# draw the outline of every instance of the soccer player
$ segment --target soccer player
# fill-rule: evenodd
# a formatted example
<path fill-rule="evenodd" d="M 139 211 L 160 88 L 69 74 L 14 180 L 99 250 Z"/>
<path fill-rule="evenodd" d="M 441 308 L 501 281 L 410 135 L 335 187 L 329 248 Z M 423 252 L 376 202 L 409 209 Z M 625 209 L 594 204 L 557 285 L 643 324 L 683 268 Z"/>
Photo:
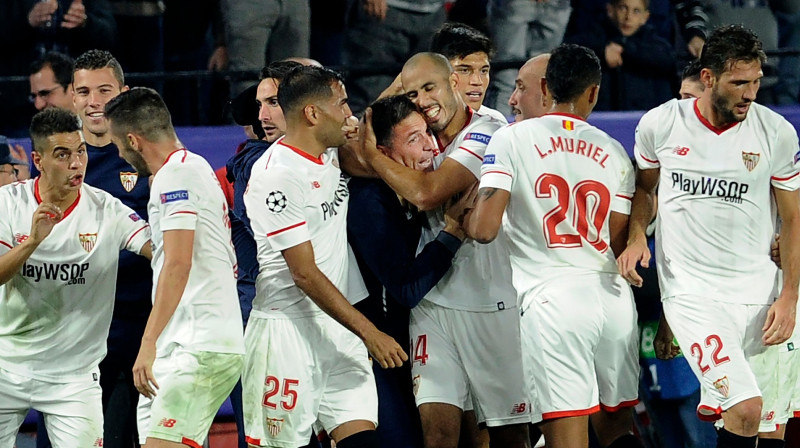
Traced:
<path fill-rule="evenodd" d="M 716 28 L 707 41 L 700 58 L 702 81 L 706 88 L 698 99 L 670 101 L 644 114 L 637 128 L 635 154 L 639 169 L 627 248 L 618 259 L 619 270 L 633 285 L 641 285 L 641 278 L 634 269 L 639 262 L 647 266 L 650 257 L 644 230 L 652 214 L 652 195 L 658 185 L 658 212 L 656 232 L 656 252 L 664 315 L 682 350 L 693 357 L 692 369 L 702 385 L 703 402 L 714 401 L 717 407 L 699 407 L 698 412 L 710 418 L 723 418 L 724 426 L 719 432 L 718 447 L 761 447 L 773 442 L 756 441 L 762 414 L 762 389 L 748 361 L 752 356 L 788 339 L 795 325 L 800 249 L 800 209 L 797 135 L 793 127 L 779 115 L 754 102 L 763 75 L 762 65 L 766 58 L 760 41 L 751 31 L 738 25 Z M 776 267 L 769 257 L 774 228 L 772 205 L 773 199 L 781 219 L 781 264 L 785 272 L 779 294 L 775 282 Z"/>
<path fill-rule="evenodd" d="M 458 79 L 458 92 L 467 104 L 475 111 L 483 115 L 490 115 L 507 124 L 507 118 L 500 112 L 482 104 L 490 81 L 490 60 L 494 52 L 491 40 L 481 32 L 467 25 L 459 23 L 445 23 L 442 27 L 433 37 L 429 51 L 441 54 L 448 58 Z"/>
<path fill-rule="evenodd" d="M 552 104 L 552 98 L 548 97 L 545 87 L 541 85 L 545 82 L 545 75 L 548 62 L 550 57 L 550 53 L 546 53 L 534 57 L 528 60 L 519 70 L 515 83 L 515 87 L 513 92 L 508 101 L 509 106 L 510 106 L 515 117 L 515 123 L 526 119 L 540 117 L 549 111 Z"/>
<path fill-rule="evenodd" d="M 683 70 L 681 78 L 681 83 L 679 92 L 681 99 L 695 98 L 699 98 L 705 89 L 705 86 L 700 78 L 701 67 L 699 58 L 689 63 Z"/>
<path fill-rule="evenodd" d="M 529 402 L 524 387 L 522 374 L 516 292 L 511 285 L 511 269 L 505 248 L 497 244 L 483 245 L 468 240 L 459 250 L 453 262 L 453 268 L 411 312 L 412 371 L 416 400 L 421 416 L 426 447 L 454 447 L 458 442 L 462 413 L 474 408 L 479 420 L 488 426 L 492 447 L 523 447 L 529 444 L 525 425 L 530 421 Z M 459 81 L 447 59 L 437 53 L 418 53 L 405 63 L 401 75 L 406 94 L 420 109 L 437 140 L 433 171 L 419 171 L 398 163 L 380 152 L 373 141 L 365 140 L 362 150 L 363 159 L 394 191 L 422 210 L 432 210 L 428 215 L 430 231 L 423 236 L 423 242 L 433 239 L 444 226 L 441 206 L 454 195 L 467 191 L 477 180 L 484 152 L 492 134 L 504 124 L 500 120 L 472 111 L 456 92 Z M 487 354 L 493 354 L 492 362 L 486 362 Z"/>
<path fill-rule="evenodd" d="M 104 191 L 84 184 L 87 154 L 77 117 L 65 109 L 51 108 L 34 115 L 30 129 L 33 145 L 33 162 L 41 174 L 36 178 L 0 188 L 0 303 L 0 429 L 0 446 L 12 447 L 18 429 L 30 407 L 43 413 L 53 445 L 58 448 L 103 446 L 103 417 L 98 366 L 106 353 L 106 341 L 114 304 L 115 282 L 120 250 L 124 249 L 150 257 L 150 231 L 146 222 L 131 209 Z"/>
<path fill-rule="evenodd" d="M 176 136 L 168 110 L 158 93 L 148 88 L 137 88 L 120 94 L 106 105 L 104 113 L 108 120 L 111 136 L 122 157 L 132 165 L 143 178 L 152 177 L 151 192 L 148 209 L 153 230 L 153 304 L 133 370 L 134 382 L 141 395 L 138 408 L 139 442 L 150 448 L 189 446 L 201 446 L 220 406 L 239 378 L 243 363 L 243 333 L 235 283 L 236 259 L 230 237 L 230 227 L 227 204 L 213 170 L 203 158 L 186 150 Z"/>
<path fill-rule="evenodd" d="M 350 305 L 347 298 L 349 265 L 346 226 L 348 189 L 340 170 L 337 147 L 346 143 L 345 128 L 351 115 L 342 79 L 337 73 L 318 67 L 296 67 L 284 78 L 278 91 L 278 99 L 286 121 L 286 135 L 275 143 L 256 163 L 244 199 L 258 248 L 259 273 L 253 307 L 245 334 L 246 358 L 243 376 L 245 423 L 248 443 L 254 446 L 296 447 L 307 444 L 315 421 L 319 422 L 340 448 L 377 447 L 377 399 L 374 380 L 367 352 L 383 367 L 399 367 L 407 358 L 401 347 Z"/>
<path fill-rule="evenodd" d="M 151 306 L 152 280 L 152 270 L 148 261 L 123 251 L 120 256 L 114 311 L 107 344 L 109 351 L 100 366 L 103 395 L 105 435 L 104 444 L 106 448 L 127 448 L 137 440 L 136 427 L 136 409 L 139 395 L 134 385 L 132 371 Z M 86 175 L 86 181 L 119 199 L 145 220 L 149 219 L 147 207 L 150 191 L 147 177 L 142 178 L 125 160 L 120 158 L 118 148 L 112 143 L 107 121 L 102 111 L 109 100 L 128 89 L 125 83 L 122 67 L 110 52 L 90 49 L 76 59 L 72 75 L 74 92 L 73 101 L 76 112 L 81 118 L 88 156 L 92 164 Z"/>
<path fill-rule="evenodd" d="M 483 243 L 494 241 L 503 226 L 510 246 L 514 285 L 520 295 L 523 361 L 529 393 L 537 399 L 543 421 L 541 425 L 548 447 L 588 447 L 587 421 L 590 416 L 602 447 L 642 446 L 629 431 L 633 422 L 629 408 L 636 404 L 638 395 L 637 328 L 635 308 L 630 288 L 616 270 L 614 254 L 622 251 L 634 187 L 633 167 L 623 147 L 616 140 L 585 122 L 597 102 L 601 72 L 600 61 L 588 48 L 565 44 L 553 50 L 546 72 L 547 88 L 554 102 L 549 114 L 499 130 L 490 143 L 484 159 L 478 201 L 466 224 L 468 234 Z"/>

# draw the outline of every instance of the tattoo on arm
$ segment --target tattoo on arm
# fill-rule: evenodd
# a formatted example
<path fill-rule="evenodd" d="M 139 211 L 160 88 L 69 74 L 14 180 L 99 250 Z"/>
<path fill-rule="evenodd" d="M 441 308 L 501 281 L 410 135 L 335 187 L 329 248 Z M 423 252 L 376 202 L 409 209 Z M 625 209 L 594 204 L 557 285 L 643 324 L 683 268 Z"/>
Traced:
<path fill-rule="evenodd" d="M 497 191 L 499 189 L 495 188 L 489 187 L 485 187 L 480 189 L 478 193 L 479 199 L 480 200 L 487 200 L 493 196 Z"/>

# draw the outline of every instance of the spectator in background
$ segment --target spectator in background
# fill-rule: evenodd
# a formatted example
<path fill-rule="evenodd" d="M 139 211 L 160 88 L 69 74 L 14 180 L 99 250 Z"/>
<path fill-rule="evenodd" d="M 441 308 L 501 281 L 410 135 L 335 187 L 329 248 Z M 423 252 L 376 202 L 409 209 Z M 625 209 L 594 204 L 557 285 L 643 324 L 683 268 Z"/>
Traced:
<path fill-rule="evenodd" d="M 429 51 L 444 55 L 450 62 L 458 79 L 458 91 L 468 106 L 480 114 L 487 114 L 506 122 L 506 117 L 498 111 L 483 105 L 490 78 L 490 60 L 494 51 L 491 40 L 485 35 L 476 29 L 460 23 L 446 23 L 433 37 Z"/>
<path fill-rule="evenodd" d="M 548 95 L 544 86 L 546 85 L 545 76 L 547 66 L 550 56 L 549 52 L 530 59 L 520 68 L 515 84 L 515 88 L 507 103 L 511 108 L 517 122 L 530 118 L 540 117 L 549 111 L 553 99 Z"/>
<path fill-rule="evenodd" d="M 23 149 L 22 154 L 17 153 L 18 149 L 9 144 L 5 136 L 0 136 L 0 186 L 7 185 L 14 182 L 27 179 L 29 177 L 23 177 L 28 166 L 27 158 Z"/>
<path fill-rule="evenodd" d="M 800 1 L 794 0 L 774 0 L 769 3 L 777 22 L 778 30 L 778 47 L 800 49 Z M 776 102 L 781 105 L 796 104 L 800 101 L 800 55 L 782 56 L 778 64 L 779 79 L 775 88 Z"/>
<path fill-rule="evenodd" d="M 310 21 L 310 8 L 308 0 L 221 0 L 229 61 L 231 70 L 260 70 L 267 62 L 281 60 L 292 56 L 309 57 Z M 235 96 L 247 87 L 249 83 L 237 82 L 232 85 L 231 93 Z"/>
<path fill-rule="evenodd" d="M 403 0 L 348 0 L 343 51 L 343 63 L 351 68 L 360 67 L 381 68 L 399 64 L 414 54 L 427 50 L 432 37 L 445 21 L 444 0 L 418 0 L 414 2 Z M 367 76 L 352 77 L 348 79 L 349 105 L 356 114 L 362 111 L 395 79 L 390 75 L 379 74 Z"/>
<path fill-rule="evenodd" d="M 125 67 L 127 71 L 136 73 L 143 72 L 162 72 L 164 68 L 164 43 L 163 20 L 165 8 L 164 0 L 107 0 L 111 5 L 118 32 L 118 39 L 114 52 L 121 65 Z M 162 81 L 144 81 L 136 84 L 149 86 L 161 90 L 163 85 Z"/>
<path fill-rule="evenodd" d="M 74 64 L 73 59 L 64 54 L 56 52 L 49 52 L 31 64 L 29 80 L 30 84 L 30 99 L 37 111 L 50 107 L 60 107 L 75 112 L 73 102 L 72 76 Z"/>
<path fill-rule="evenodd" d="M 588 47 L 594 51 L 602 63 L 603 75 L 596 110 L 648 110 L 672 98 L 671 83 L 674 77 L 676 63 L 674 53 L 669 43 L 656 35 L 651 27 L 646 24 L 649 17 L 649 0 L 612 0 L 607 4 L 608 17 L 582 33 L 571 37 L 569 41 Z"/>
<path fill-rule="evenodd" d="M 700 78 L 700 72 L 702 68 L 698 59 L 693 61 L 685 67 L 682 73 L 679 93 L 681 99 L 694 98 L 700 97 L 705 88 L 705 86 Z"/>
<path fill-rule="evenodd" d="M 561 43 L 571 14 L 570 0 L 543 0 L 539 1 L 523 0 L 490 0 L 489 5 L 489 28 L 492 39 L 497 49 L 496 59 L 502 61 L 523 60 L 549 51 Z M 505 113 L 509 112 L 505 106 L 506 102 L 513 92 L 515 84 L 515 69 L 497 70 L 489 95 L 488 105 Z"/>

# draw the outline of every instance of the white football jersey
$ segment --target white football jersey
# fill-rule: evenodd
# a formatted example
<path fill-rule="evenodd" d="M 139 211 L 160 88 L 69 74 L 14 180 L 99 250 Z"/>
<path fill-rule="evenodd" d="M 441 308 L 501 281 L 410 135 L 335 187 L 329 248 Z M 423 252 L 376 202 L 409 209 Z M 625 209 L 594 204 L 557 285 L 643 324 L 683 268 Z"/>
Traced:
<path fill-rule="evenodd" d="M 105 191 L 84 184 L 75 203 L 66 210 L 62 219 L 26 261 L 19 272 L 0 288 L 0 367 L 23 376 L 43 380 L 59 380 L 88 373 L 97 366 L 106 354 L 106 343 L 114 304 L 119 251 L 125 249 L 138 253 L 150 238 L 149 225 L 131 209 Z M 38 178 L 0 187 L 0 257 L 27 239 L 31 229 L 33 216 L 41 201 Z"/>
<path fill-rule="evenodd" d="M 510 197 L 503 226 L 510 246 L 514 284 L 521 296 L 553 280 L 562 282 L 564 276 L 603 272 L 617 274 L 615 257 L 610 247 L 609 216 L 612 211 L 629 215 L 634 188 L 633 165 L 621 144 L 607 134 L 576 116 L 552 113 L 542 117 L 523 121 L 499 130 L 493 137 L 484 159 L 480 188 L 492 187 L 510 191 Z"/>
<path fill-rule="evenodd" d="M 347 295 L 349 262 L 346 229 L 349 189 L 339 167 L 338 150 L 331 147 L 317 159 L 279 140 L 255 163 L 244 199 L 253 230 L 260 270 L 256 283 L 256 296 L 253 302 L 253 316 L 265 318 L 272 316 L 308 316 L 323 312 L 295 283 L 281 251 L 308 241 L 312 244 L 317 267 L 343 294 Z"/>
<path fill-rule="evenodd" d="M 800 156 L 797 135 L 792 126 L 779 115 L 758 104 L 752 104 L 746 119 L 725 129 L 715 129 L 700 113 L 694 100 L 672 100 L 650 111 L 642 117 L 636 132 L 635 157 L 641 169 L 660 168 L 660 177 L 656 234 L 656 257 L 661 290 L 664 297 L 688 294 L 707 297 L 720 301 L 747 304 L 768 304 L 773 299 L 776 269 L 769 256 L 774 229 L 774 210 L 771 205 L 771 187 L 795 191 L 800 185 L 800 174 L 795 164 Z"/>
<path fill-rule="evenodd" d="M 509 124 L 507 118 L 499 111 L 495 109 L 483 105 L 477 110 L 477 114 L 482 115 L 488 115 L 492 117 L 505 124 Z"/>
<path fill-rule="evenodd" d="M 163 237 L 164 232 L 172 230 L 194 230 L 191 268 L 188 280 L 178 306 L 169 322 L 157 340 L 157 355 L 162 358 L 178 346 L 186 350 L 244 354 L 243 331 L 236 282 L 236 258 L 231 239 L 228 206 L 214 171 L 204 158 L 184 149 L 173 152 L 153 178 L 148 209 L 152 229 L 153 251 L 153 299 L 165 260 Z"/>
<path fill-rule="evenodd" d="M 511 269 L 507 246 L 498 240 L 485 245 L 470 239 L 464 242 L 454 257 L 452 267 L 430 292 L 424 298 L 443 307 L 468 311 L 487 312 L 515 307 L 517 303 L 517 294 L 511 284 Z M 480 170 L 486 148 L 494 133 L 505 124 L 489 115 L 481 115 L 469 109 L 469 117 L 466 125 L 446 148 L 441 148 L 434 160 L 434 165 L 438 168 L 446 157 L 454 160 L 471 171 L 477 181 L 480 177 Z M 428 213 L 431 232 L 423 232 L 421 247 L 444 227 L 443 208 Z"/>

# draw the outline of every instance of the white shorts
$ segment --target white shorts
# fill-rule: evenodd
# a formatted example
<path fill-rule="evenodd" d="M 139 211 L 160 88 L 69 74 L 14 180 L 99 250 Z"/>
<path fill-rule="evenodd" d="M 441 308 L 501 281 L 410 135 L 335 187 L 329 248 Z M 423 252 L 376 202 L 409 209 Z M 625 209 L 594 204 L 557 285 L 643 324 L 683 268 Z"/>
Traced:
<path fill-rule="evenodd" d="M 522 297 L 523 310 L 521 318 L 521 330 L 525 378 L 530 395 L 537 398 L 534 407 L 540 409 L 543 420 L 588 415 L 602 409 L 611 412 L 623 407 L 633 407 L 638 401 L 638 383 L 639 377 L 637 316 L 630 286 L 617 274 L 594 275 L 572 277 L 567 281 L 556 281 Z"/>
<path fill-rule="evenodd" d="M 199 448 L 203 445 L 214 418 L 223 402 L 229 395 L 241 374 L 243 363 L 243 356 L 238 354 L 210 352 L 191 352 L 177 347 L 169 355 L 156 359 L 153 365 L 153 374 L 160 387 L 155 398 L 150 399 L 140 395 L 137 412 L 137 420 L 140 444 L 145 444 L 147 437 L 185 444 L 195 448 Z"/>
<path fill-rule="evenodd" d="M 769 433 L 778 430 L 778 425 L 785 425 L 793 415 L 793 401 L 798 389 L 797 385 L 800 357 L 797 349 L 788 350 L 787 343 L 774 346 L 769 346 L 763 353 L 752 356 L 749 361 L 761 389 L 763 402 L 762 411 L 762 416 L 759 428 L 759 432 Z"/>
<path fill-rule="evenodd" d="M 358 420 L 370 421 L 377 425 L 378 406 L 376 386 L 371 364 L 366 348 L 360 339 L 326 314 L 295 318 L 262 318 L 251 316 L 245 332 L 245 366 L 242 379 L 245 432 L 247 443 L 258 446 L 289 447 L 305 446 L 310 438 L 313 424 L 318 421 L 329 434 L 342 423 Z"/>
<path fill-rule="evenodd" d="M 99 383 L 99 374 L 98 370 L 61 382 L 42 381 L 15 374 L 0 368 L 0 447 L 13 447 L 18 430 L 30 409 L 36 409 L 44 414 L 45 422 L 52 445 L 56 448 L 99 447 L 103 446 L 103 427 L 102 392 Z"/>
<path fill-rule="evenodd" d="M 748 399 L 762 396 L 762 389 L 766 384 L 760 385 L 750 363 L 751 358 L 764 352 L 767 348 L 760 342 L 769 305 L 749 305 L 723 302 L 699 296 L 677 296 L 662 299 L 664 314 L 680 346 L 701 386 L 701 400 L 697 410 L 699 419 L 714 421 L 720 418 L 723 412 L 736 404 Z"/>
<path fill-rule="evenodd" d="M 524 387 L 522 372 L 518 308 L 489 312 L 473 312 L 451 309 L 424 300 L 411 310 L 410 323 L 412 374 L 414 392 L 417 406 L 428 403 L 447 403 L 469 411 L 469 396 L 479 422 L 491 427 L 531 422 L 530 401 Z"/>

